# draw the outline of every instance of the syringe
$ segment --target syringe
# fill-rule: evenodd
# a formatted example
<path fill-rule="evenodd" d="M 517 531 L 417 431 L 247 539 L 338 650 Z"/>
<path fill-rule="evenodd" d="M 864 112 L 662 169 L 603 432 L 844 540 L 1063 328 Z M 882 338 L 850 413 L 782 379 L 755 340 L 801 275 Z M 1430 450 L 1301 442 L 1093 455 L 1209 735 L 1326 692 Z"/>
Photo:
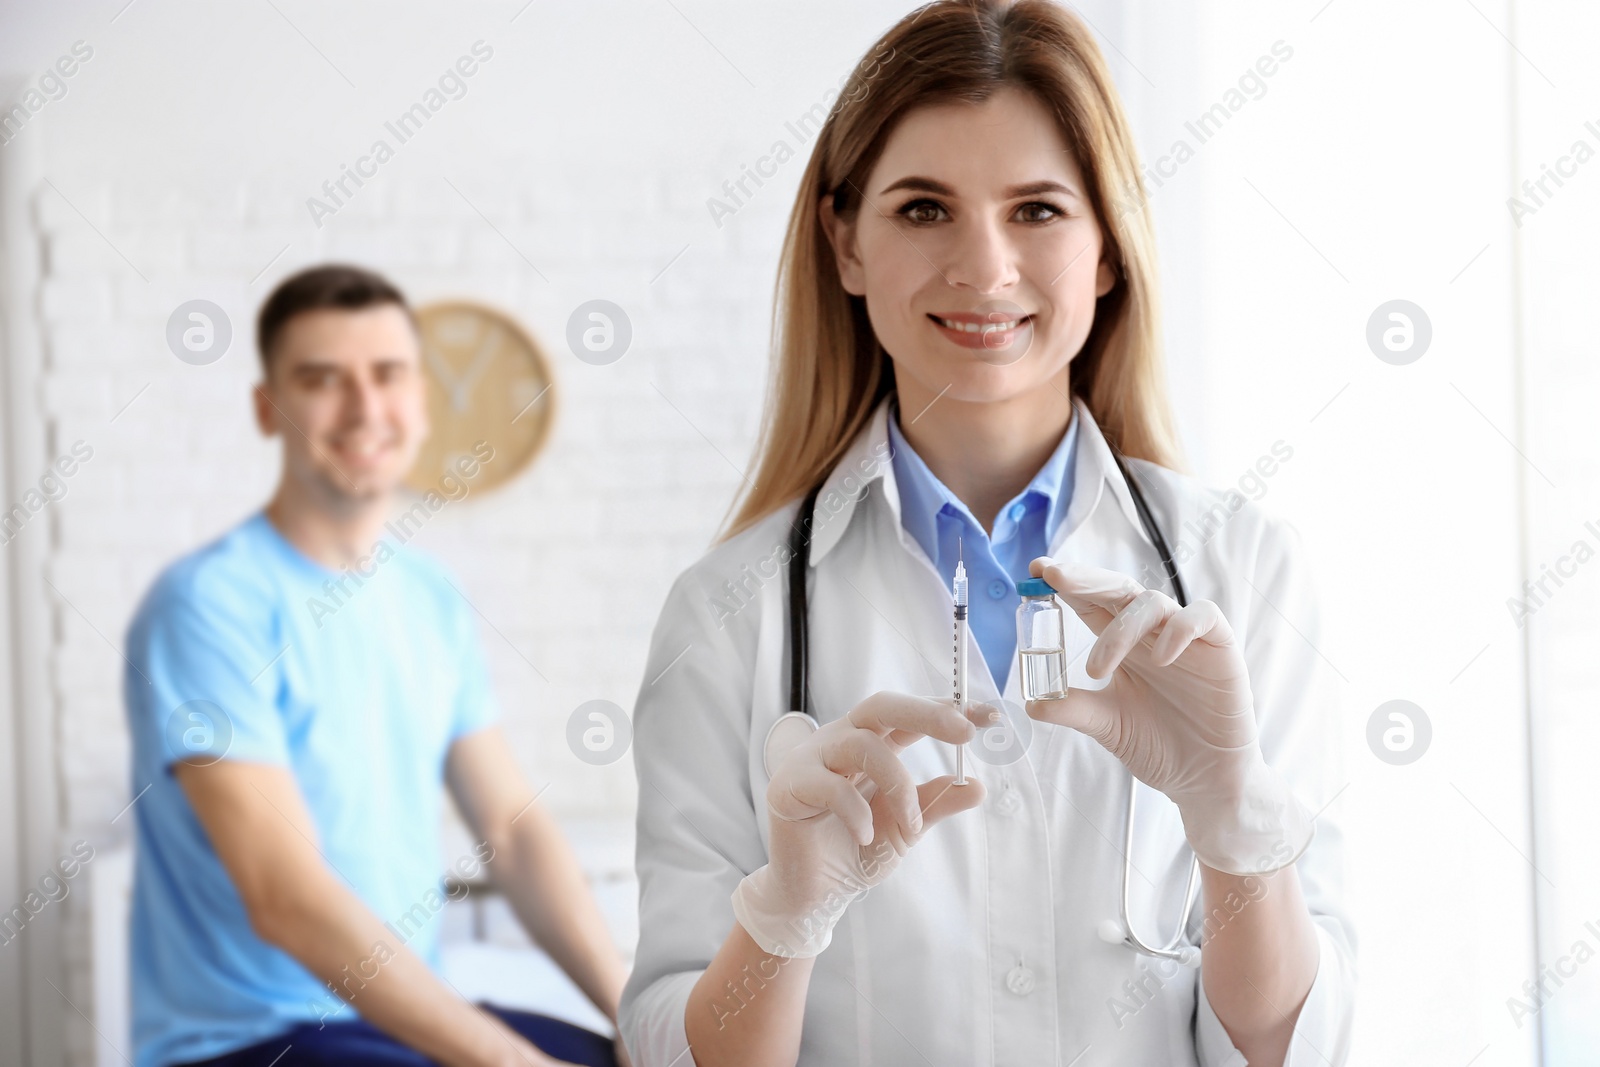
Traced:
<path fill-rule="evenodd" d="M 967 651 L 968 611 L 968 582 L 960 544 L 958 540 L 958 561 L 953 580 L 954 624 L 954 655 L 953 684 L 956 710 L 966 718 L 968 669 Z M 964 769 L 964 746 L 957 743 L 955 754 L 956 775 L 954 785 L 967 785 Z"/>

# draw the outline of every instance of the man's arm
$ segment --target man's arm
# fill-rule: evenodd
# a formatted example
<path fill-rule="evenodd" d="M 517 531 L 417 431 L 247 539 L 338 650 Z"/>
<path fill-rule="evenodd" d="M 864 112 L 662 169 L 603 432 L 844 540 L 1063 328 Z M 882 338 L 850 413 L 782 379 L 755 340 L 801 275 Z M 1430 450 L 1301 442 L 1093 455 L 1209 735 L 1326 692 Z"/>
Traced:
<path fill-rule="evenodd" d="M 464 735 L 452 744 L 446 761 L 447 784 L 469 828 L 493 850 L 488 865 L 494 880 L 535 942 L 546 951 L 607 1018 L 616 1023 L 620 995 L 628 976 L 574 853 L 556 822 L 535 800 L 535 794 L 514 761 L 500 728 L 492 726 Z"/>
<path fill-rule="evenodd" d="M 550 1065 L 555 1063 L 500 1021 L 470 1005 L 434 975 L 424 962 L 397 939 L 328 865 L 319 851 L 316 829 L 292 774 L 283 767 L 226 760 L 206 765 L 175 763 L 174 772 L 241 898 L 256 935 L 290 955 L 356 1007 L 362 1017 L 403 1044 L 447 1065 Z"/>

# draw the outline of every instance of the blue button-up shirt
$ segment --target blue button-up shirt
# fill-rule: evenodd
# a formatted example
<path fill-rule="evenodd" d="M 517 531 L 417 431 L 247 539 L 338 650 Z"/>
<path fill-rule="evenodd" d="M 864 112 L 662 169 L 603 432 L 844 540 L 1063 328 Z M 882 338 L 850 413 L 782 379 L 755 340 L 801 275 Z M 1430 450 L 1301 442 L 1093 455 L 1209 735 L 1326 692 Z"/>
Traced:
<path fill-rule="evenodd" d="M 1050 541 L 1066 515 L 1073 490 L 1078 419 L 1074 416 L 1056 449 L 1029 484 L 997 513 L 991 538 L 964 504 L 939 480 L 899 433 L 897 405 L 888 421 L 893 469 L 900 497 L 902 525 L 921 546 L 950 589 L 958 557 L 958 540 L 969 581 L 969 623 L 999 692 L 1004 692 L 1016 645 L 1017 581 L 1029 576 L 1029 562 L 1049 551 Z"/>

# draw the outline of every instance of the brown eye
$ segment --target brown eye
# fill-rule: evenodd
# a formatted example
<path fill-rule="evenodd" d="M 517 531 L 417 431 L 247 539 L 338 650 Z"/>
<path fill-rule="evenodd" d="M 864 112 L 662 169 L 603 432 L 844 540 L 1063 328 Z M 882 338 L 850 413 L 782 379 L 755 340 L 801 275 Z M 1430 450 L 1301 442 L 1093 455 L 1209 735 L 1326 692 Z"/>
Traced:
<path fill-rule="evenodd" d="M 933 200 L 922 199 L 912 201 L 901 208 L 898 213 L 902 217 L 915 224 L 928 224 L 939 221 L 939 216 L 943 211 L 943 207 Z"/>
<path fill-rule="evenodd" d="M 1039 202 L 1035 201 L 1022 205 L 1019 209 L 1020 213 L 1028 214 L 1036 209 L 1040 209 L 1046 214 L 1027 217 L 1021 221 L 1030 222 L 1047 222 L 1057 217 L 1065 217 L 1065 213 L 1053 205 L 1046 202 Z"/>

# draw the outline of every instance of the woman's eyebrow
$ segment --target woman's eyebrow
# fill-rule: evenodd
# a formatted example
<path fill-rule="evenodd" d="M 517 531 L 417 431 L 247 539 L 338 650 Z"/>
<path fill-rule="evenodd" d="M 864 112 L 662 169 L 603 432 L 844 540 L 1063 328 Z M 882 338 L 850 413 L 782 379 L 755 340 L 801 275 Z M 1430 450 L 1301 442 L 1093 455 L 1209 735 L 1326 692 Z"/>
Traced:
<path fill-rule="evenodd" d="M 953 188 L 934 179 L 920 176 L 908 176 L 880 190 L 880 197 L 901 189 L 925 192 L 953 198 L 957 196 Z M 1052 192 L 1064 194 L 1076 198 L 1081 198 L 1074 188 L 1053 180 L 1043 180 L 1010 187 L 1005 192 L 1004 199 L 1012 199 Z"/>

